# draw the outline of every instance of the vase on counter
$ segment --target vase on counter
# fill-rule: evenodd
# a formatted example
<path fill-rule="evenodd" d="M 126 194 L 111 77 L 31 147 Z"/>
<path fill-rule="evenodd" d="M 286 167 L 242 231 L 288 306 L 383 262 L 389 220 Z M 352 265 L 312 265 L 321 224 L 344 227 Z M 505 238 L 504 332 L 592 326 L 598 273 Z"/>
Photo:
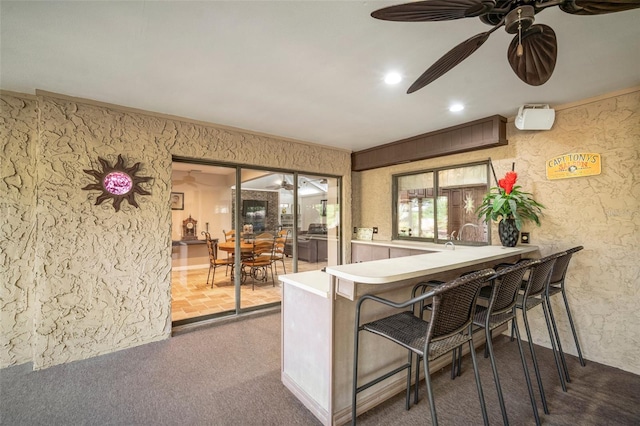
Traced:
<path fill-rule="evenodd" d="M 517 227 L 515 219 L 502 219 L 499 223 L 498 229 L 501 242 L 503 246 L 508 247 L 515 247 L 517 244 L 519 238 L 520 232 Z"/>

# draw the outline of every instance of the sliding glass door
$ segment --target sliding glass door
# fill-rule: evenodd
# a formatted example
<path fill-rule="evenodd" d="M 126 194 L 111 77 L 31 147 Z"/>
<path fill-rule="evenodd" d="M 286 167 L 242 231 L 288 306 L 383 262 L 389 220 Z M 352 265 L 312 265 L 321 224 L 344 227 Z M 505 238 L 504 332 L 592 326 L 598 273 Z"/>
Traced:
<path fill-rule="evenodd" d="M 298 179 L 298 212 L 299 210 L 297 243 L 298 247 L 298 270 L 312 270 L 337 265 L 340 258 L 340 197 L 339 178 L 305 174 L 299 174 Z"/>
<path fill-rule="evenodd" d="M 294 172 L 178 160 L 174 160 L 172 194 L 172 319 L 176 325 L 277 305 L 281 300 L 281 284 L 278 278 L 281 274 L 320 269 L 340 263 L 340 179 L 336 177 L 305 174 Z"/>
<path fill-rule="evenodd" d="M 291 260 L 286 258 L 287 246 L 290 254 L 291 240 L 290 231 L 293 227 L 286 216 L 290 210 L 285 206 L 289 205 L 293 197 L 294 187 L 292 174 L 266 170 L 241 168 L 240 193 L 238 199 L 238 224 L 235 228 L 241 237 L 243 246 L 253 247 L 244 251 L 240 262 L 241 274 L 237 288 L 240 290 L 240 310 L 255 309 L 280 303 L 281 299 L 280 283 L 277 276 L 293 271 Z"/>
<path fill-rule="evenodd" d="M 228 264 L 218 266 L 210 258 L 210 248 L 206 240 L 211 240 L 213 253 L 217 260 L 228 260 L 230 255 L 218 247 L 226 241 L 225 232 L 232 229 L 232 187 L 235 183 L 236 167 L 218 166 L 179 162 L 174 162 L 172 170 L 171 214 L 172 226 L 172 322 L 188 321 L 194 318 L 202 318 L 236 309 L 234 284 L 231 278 L 232 268 Z"/>

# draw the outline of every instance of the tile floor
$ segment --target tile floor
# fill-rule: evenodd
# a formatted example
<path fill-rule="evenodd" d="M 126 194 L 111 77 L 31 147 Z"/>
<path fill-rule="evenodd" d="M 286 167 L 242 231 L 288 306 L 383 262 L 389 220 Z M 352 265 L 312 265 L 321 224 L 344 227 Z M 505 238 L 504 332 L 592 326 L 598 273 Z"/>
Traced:
<path fill-rule="evenodd" d="M 211 279 L 206 285 L 208 268 L 179 271 L 172 271 L 172 321 L 188 319 L 200 316 L 235 310 L 235 290 L 229 273 L 225 275 L 225 268 L 219 267 L 216 271 L 213 289 L 211 285 Z M 250 277 L 241 287 L 241 308 L 247 308 L 281 301 L 281 284 L 278 280 L 274 267 L 275 287 L 271 281 L 265 282 L 257 282 L 253 291 Z M 298 261 L 298 271 L 316 270 L 326 266 L 326 262 L 312 263 Z M 286 258 L 285 263 L 287 272 L 291 273 L 293 269 L 291 258 Z M 283 275 L 282 264 L 278 263 L 276 271 Z"/>

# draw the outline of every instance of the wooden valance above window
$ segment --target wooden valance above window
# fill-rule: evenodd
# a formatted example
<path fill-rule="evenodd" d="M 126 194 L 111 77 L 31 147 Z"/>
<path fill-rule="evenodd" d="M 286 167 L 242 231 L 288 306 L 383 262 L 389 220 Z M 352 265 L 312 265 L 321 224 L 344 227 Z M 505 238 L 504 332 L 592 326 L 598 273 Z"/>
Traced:
<path fill-rule="evenodd" d="M 352 153 L 352 171 L 361 171 L 431 158 L 498 146 L 507 145 L 506 132 L 506 118 L 499 115 L 495 115 L 486 118 L 463 124 L 397 141 L 360 151 Z"/>

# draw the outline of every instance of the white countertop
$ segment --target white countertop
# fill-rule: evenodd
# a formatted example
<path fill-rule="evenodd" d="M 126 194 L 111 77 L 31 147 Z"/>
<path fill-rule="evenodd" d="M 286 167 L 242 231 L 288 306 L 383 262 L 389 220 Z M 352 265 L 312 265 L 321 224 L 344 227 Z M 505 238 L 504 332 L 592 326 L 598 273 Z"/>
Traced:
<path fill-rule="evenodd" d="M 419 255 L 328 267 L 326 269 L 327 274 L 353 282 L 368 284 L 385 284 L 394 282 L 447 271 L 485 262 L 496 261 L 514 255 L 522 255 L 537 251 L 539 247 L 533 246 L 518 246 L 513 248 L 498 246 L 456 246 L 455 250 L 439 245 L 436 253 L 430 253 Z M 435 244 L 424 243 L 419 245 L 408 245 L 413 248 L 436 251 Z M 388 246 L 390 242 L 381 243 L 376 244 Z M 371 241 L 362 243 L 377 243 Z"/>
<path fill-rule="evenodd" d="M 351 243 L 367 245 L 390 247 L 429 251 L 451 251 L 451 248 L 447 247 L 443 244 L 428 242 L 401 240 L 362 240 L 352 239 Z M 481 247 L 485 246 L 477 246 L 455 245 L 456 249 L 471 249 Z M 454 240 L 452 241 L 454 244 L 458 241 Z"/>
<path fill-rule="evenodd" d="M 331 288 L 330 277 L 327 273 L 317 270 L 283 275 L 279 275 L 278 279 L 283 282 L 305 290 L 325 298 L 329 298 L 331 294 Z"/>

